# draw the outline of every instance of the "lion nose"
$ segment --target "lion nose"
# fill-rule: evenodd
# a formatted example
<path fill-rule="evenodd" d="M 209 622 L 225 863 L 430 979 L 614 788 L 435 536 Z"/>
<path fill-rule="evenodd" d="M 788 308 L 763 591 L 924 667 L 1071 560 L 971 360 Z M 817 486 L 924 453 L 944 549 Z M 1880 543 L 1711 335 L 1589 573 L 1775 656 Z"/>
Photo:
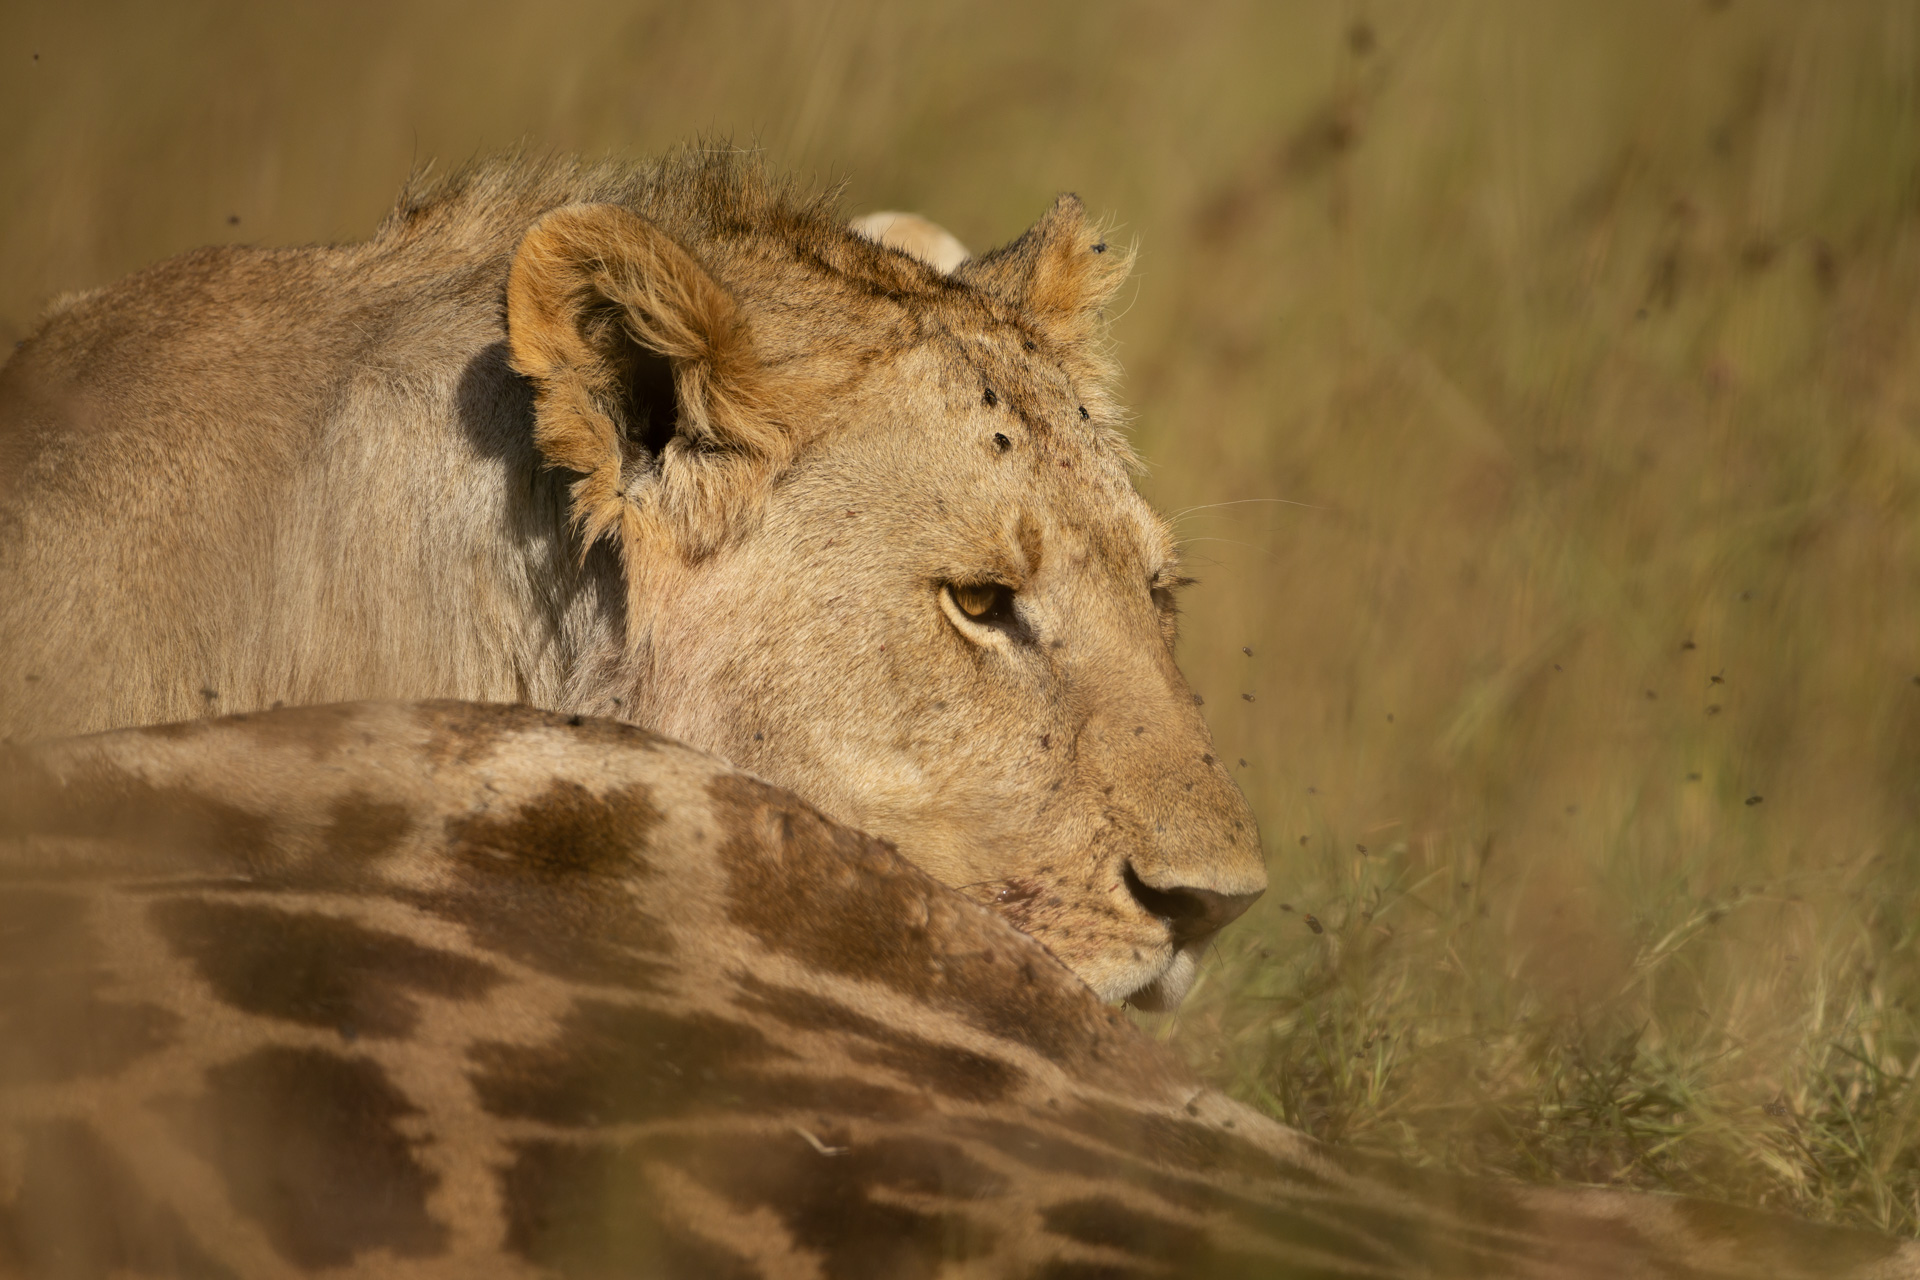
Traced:
<path fill-rule="evenodd" d="M 1223 928 L 1241 915 L 1264 893 L 1264 889 L 1244 894 L 1228 894 L 1187 886 L 1159 888 L 1146 884 L 1129 863 L 1124 872 L 1125 884 L 1137 902 L 1148 912 L 1165 920 L 1176 944 L 1205 938 Z"/>

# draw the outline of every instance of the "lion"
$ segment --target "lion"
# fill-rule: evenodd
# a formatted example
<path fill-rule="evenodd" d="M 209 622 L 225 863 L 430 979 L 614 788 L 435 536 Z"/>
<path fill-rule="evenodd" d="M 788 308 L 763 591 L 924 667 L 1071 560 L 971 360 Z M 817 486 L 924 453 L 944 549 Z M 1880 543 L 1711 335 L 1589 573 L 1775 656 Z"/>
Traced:
<path fill-rule="evenodd" d="M 1068 195 L 1011 244 L 943 268 L 854 230 L 834 206 L 728 150 L 688 149 L 646 165 L 505 157 L 411 186 L 368 242 L 320 248 L 201 248 L 57 305 L 0 371 L 0 731 L 19 740 L 304 703 L 453 697 L 615 717 L 677 738 L 798 792 L 834 819 L 890 841 L 930 874 L 998 910 L 1047 946 L 1102 998 L 1166 1009 L 1190 988 L 1202 948 L 1266 887 L 1257 829 L 1173 660 L 1179 560 L 1167 527 L 1134 490 L 1101 317 L 1129 262 Z"/>

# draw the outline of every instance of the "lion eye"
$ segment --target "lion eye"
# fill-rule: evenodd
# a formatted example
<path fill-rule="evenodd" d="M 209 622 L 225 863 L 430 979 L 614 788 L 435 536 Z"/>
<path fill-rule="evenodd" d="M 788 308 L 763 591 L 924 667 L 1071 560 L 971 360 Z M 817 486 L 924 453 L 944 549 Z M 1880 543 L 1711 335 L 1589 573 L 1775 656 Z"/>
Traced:
<path fill-rule="evenodd" d="M 942 590 L 956 620 L 997 630 L 1016 640 L 1028 639 L 1028 633 L 1016 610 L 1014 589 L 1004 584 L 988 582 L 984 583 L 949 583 Z"/>
<path fill-rule="evenodd" d="M 1170 573 L 1161 573 L 1149 585 L 1149 592 L 1154 606 L 1159 616 L 1163 636 L 1170 649 L 1177 642 L 1179 609 L 1177 593 L 1180 589 L 1193 584 L 1195 580 Z"/>
<path fill-rule="evenodd" d="M 973 584 L 953 587 L 954 599 L 964 613 L 977 620 L 993 611 L 1003 590 L 995 584 Z"/>

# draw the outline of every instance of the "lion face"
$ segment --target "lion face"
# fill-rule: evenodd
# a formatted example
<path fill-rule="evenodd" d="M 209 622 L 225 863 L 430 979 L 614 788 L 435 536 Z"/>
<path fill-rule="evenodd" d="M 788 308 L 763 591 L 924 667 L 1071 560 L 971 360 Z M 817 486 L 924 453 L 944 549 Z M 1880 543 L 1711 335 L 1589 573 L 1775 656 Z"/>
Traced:
<path fill-rule="evenodd" d="M 933 876 L 1003 913 L 1045 944 L 1101 996 L 1164 1009 L 1184 996 L 1205 943 L 1265 888 L 1253 816 L 1219 760 L 1172 653 L 1178 564 L 1166 526 L 1133 490 L 1094 334 L 1098 307 L 1119 280 L 1074 202 L 1064 202 L 1020 242 L 959 267 L 953 276 L 871 245 L 833 246 L 866 271 L 859 290 L 817 288 L 810 317 L 772 308 L 653 243 L 633 277 L 656 277 L 616 341 L 649 341 L 671 361 L 676 431 L 638 457 L 629 425 L 608 455 L 583 427 L 639 417 L 619 350 L 597 357 L 613 393 L 569 382 L 563 341 L 539 342 L 534 317 L 585 333 L 593 307 L 568 312 L 562 266 L 539 259 L 543 222 L 517 260 L 510 314 L 517 366 L 537 382 L 542 447 L 584 478 L 575 485 L 576 519 L 589 538 L 605 533 L 621 546 L 629 583 L 627 644 L 600 666 L 578 699 L 680 737 L 798 791 L 832 816 L 890 840 Z M 590 243 L 598 296 L 612 299 L 606 229 L 559 228 Z M 613 229 L 646 240 L 651 229 L 622 214 Z"/>
<path fill-rule="evenodd" d="M 899 362 L 860 397 L 846 425 L 795 459 L 754 531 L 704 564 L 654 623 L 658 675 L 651 722 L 806 795 L 833 816 L 886 838 L 939 879 L 1000 910 L 1041 940 L 1106 998 L 1177 999 L 1190 979 L 1196 947 L 1265 885 L 1253 819 L 1219 760 L 1172 654 L 1173 594 L 1180 580 L 1168 532 L 1131 487 L 1122 463 L 1080 417 L 1070 382 L 1003 333 L 936 339 Z"/>

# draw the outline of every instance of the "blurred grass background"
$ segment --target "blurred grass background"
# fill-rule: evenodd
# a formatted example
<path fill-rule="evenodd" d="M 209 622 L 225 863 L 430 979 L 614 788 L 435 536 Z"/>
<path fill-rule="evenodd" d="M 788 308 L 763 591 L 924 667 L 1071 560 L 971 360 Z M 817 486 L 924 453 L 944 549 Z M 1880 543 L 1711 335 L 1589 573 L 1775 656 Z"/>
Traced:
<path fill-rule="evenodd" d="M 1263 822 L 1275 888 L 1223 944 L 1184 1010 L 1147 1023 L 1223 1087 L 1329 1140 L 1451 1169 L 1697 1192 L 1912 1234 L 1920 1229 L 1920 956 L 1920 17 L 1910 0 L 1310 3 L 650 3 L 391 0 L 306 7 L 12 3 L 0 14 L 0 341 L 21 338 L 44 301 L 204 242 L 354 239 L 370 232 L 411 168 L 506 145 L 646 153 L 699 134 L 761 145 L 773 166 L 847 184 L 848 209 L 917 208 L 978 249 L 1013 236 L 1064 188 L 1119 216 L 1143 252 L 1117 324 L 1151 497 L 1177 518 L 1194 567 L 1182 658 Z"/>

